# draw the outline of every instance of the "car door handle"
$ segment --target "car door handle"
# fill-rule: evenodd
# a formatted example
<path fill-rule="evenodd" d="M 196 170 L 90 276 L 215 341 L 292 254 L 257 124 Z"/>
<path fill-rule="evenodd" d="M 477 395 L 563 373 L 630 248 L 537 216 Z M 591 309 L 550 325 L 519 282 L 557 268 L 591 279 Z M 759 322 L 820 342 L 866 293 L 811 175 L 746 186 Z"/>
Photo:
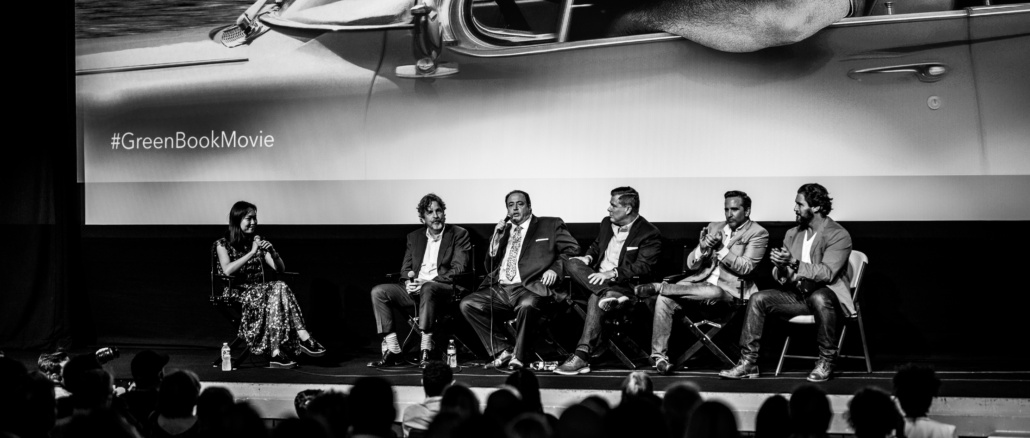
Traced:
<path fill-rule="evenodd" d="M 877 67 L 858 69 L 853 69 L 848 72 L 848 77 L 857 80 L 861 80 L 862 76 L 880 74 L 890 74 L 894 73 L 907 74 L 914 74 L 921 82 L 935 82 L 941 80 L 951 70 L 947 65 L 940 63 L 916 63 L 914 64 L 908 64 Z"/>

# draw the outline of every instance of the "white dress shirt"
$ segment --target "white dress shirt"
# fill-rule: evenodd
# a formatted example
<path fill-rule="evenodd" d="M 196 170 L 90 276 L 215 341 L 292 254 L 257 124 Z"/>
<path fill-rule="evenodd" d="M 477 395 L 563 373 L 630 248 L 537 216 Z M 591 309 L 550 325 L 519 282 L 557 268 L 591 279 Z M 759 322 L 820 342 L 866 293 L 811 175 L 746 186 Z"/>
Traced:
<path fill-rule="evenodd" d="M 445 229 L 441 230 L 440 234 L 434 237 L 427 226 L 426 232 L 427 238 L 427 244 L 418 276 L 419 280 L 430 281 L 438 276 L 438 270 L 437 261 L 443 234 Z"/>

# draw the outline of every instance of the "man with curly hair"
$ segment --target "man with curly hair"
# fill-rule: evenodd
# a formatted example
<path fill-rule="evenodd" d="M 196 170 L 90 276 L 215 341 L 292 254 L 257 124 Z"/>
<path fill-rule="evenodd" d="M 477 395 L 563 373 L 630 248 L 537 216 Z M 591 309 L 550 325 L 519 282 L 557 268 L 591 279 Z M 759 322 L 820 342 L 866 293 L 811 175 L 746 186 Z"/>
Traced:
<path fill-rule="evenodd" d="M 383 356 L 380 360 L 369 363 L 369 367 L 393 366 L 401 364 L 401 350 L 396 331 L 395 314 L 416 314 L 421 335 L 421 365 L 425 366 L 434 353 L 435 347 L 432 337 L 433 326 L 438 314 L 451 302 L 455 291 L 454 277 L 468 270 L 469 255 L 471 248 L 468 230 L 454 225 L 446 226 L 446 205 L 440 196 L 430 193 L 422 198 L 417 206 L 418 218 L 426 226 L 407 234 L 407 247 L 403 260 L 400 275 L 405 284 L 391 283 L 378 285 L 373 288 L 371 296 L 378 332 L 383 338 Z"/>
<path fill-rule="evenodd" d="M 797 192 L 794 209 L 797 226 L 786 231 L 782 248 L 775 248 L 769 253 L 773 266 L 773 277 L 781 284 L 779 288 L 760 291 L 751 296 L 747 306 L 746 320 L 741 335 L 741 357 L 736 367 L 720 372 L 721 377 L 731 379 L 758 378 L 759 343 L 767 315 L 786 320 L 801 315 L 813 315 L 817 329 L 819 357 L 807 380 L 822 383 L 831 377 L 834 361 L 838 354 L 838 320 L 855 311 L 850 291 L 850 280 L 847 268 L 852 247 L 852 240 L 848 232 L 828 216 L 832 209 L 832 199 L 825 187 L 815 183 L 803 184 Z"/>

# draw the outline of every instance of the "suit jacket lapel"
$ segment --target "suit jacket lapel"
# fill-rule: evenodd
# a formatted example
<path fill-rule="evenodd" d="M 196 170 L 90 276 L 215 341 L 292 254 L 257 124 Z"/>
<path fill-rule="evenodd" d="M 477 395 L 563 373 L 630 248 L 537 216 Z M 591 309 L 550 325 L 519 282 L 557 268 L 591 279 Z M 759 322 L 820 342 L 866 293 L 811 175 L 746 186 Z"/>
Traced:
<path fill-rule="evenodd" d="M 638 216 L 638 218 L 632 226 L 626 239 L 621 249 L 617 265 L 621 267 L 629 246 L 635 243 L 646 221 L 642 216 Z M 608 239 L 614 238 L 614 233 L 609 226 L 608 231 L 613 234 Z M 607 248 L 607 244 L 606 242 L 605 248 Z"/>
<path fill-rule="evenodd" d="M 453 239 L 453 233 L 450 229 L 445 227 L 442 235 L 439 250 L 438 248 L 437 260 L 438 272 L 440 267 L 446 258 L 451 247 L 451 242 Z"/>
<path fill-rule="evenodd" d="M 416 277 L 421 268 L 427 244 L 427 238 L 423 228 L 423 232 L 416 234 L 414 242 L 412 257 L 412 268 L 416 273 Z"/>
<path fill-rule="evenodd" d="M 535 236 L 535 232 L 540 222 L 533 216 L 531 216 L 528 222 L 529 222 L 525 236 L 522 241 L 520 250 L 519 255 L 519 262 L 524 258 L 529 247 L 529 243 Z M 514 226 L 511 231 L 514 232 Z"/>

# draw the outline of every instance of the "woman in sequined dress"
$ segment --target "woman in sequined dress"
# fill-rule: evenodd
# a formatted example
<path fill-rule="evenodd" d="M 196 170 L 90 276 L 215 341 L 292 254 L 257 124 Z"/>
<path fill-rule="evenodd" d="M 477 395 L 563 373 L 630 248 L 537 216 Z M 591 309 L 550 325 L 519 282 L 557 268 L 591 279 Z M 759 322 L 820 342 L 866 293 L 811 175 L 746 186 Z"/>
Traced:
<path fill-rule="evenodd" d="M 302 353 L 315 357 L 323 355 L 326 349 L 311 336 L 306 329 L 301 311 L 290 288 L 283 281 L 265 281 L 265 273 L 284 272 L 283 260 L 270 242 L 255 234 L 257 223 L 257 206 L 245 201 L 240 201 L 234 204 L 229 214 L 229 228 L 225 236 L 216 242 L 216 250 L 222 273 L 236 277 L 232 289 L 225 292 L 243 304 L 239 335 L 247 342 L 252 354 L 270 354 L 270 368 L 293 368 L 297 363 L 290 357 Z"/>

